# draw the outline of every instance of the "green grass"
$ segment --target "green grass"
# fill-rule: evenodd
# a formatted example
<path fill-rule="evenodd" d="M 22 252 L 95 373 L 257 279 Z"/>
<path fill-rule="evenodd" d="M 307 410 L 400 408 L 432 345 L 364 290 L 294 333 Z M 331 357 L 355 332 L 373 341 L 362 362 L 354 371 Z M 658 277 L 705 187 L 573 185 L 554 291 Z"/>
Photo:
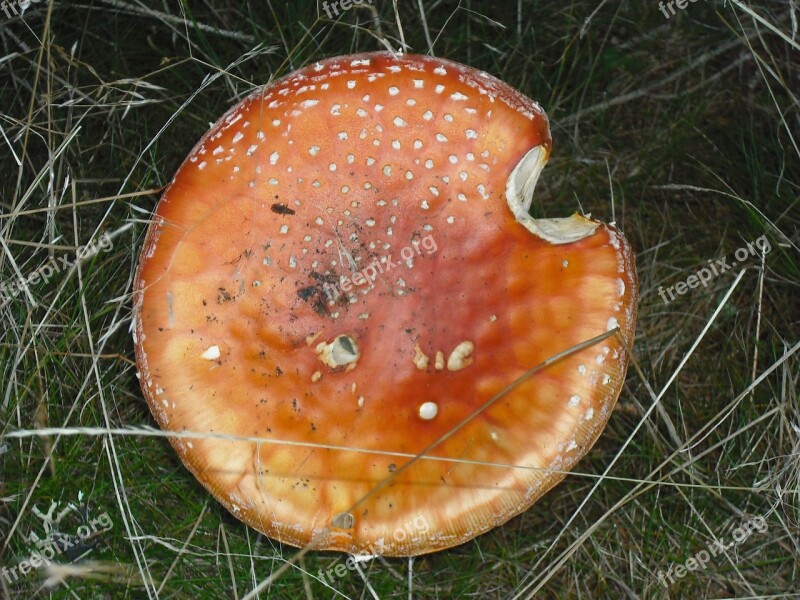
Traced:
<path fill-rule="evenodd" d="M 292 566 L 258 595 L 262 598 L 735 598 L 800 597 L 800 413 L 798 409 L 800 306 L 800 45 L 788 1 L 691 3 L 668 21 L 653 2 L 424 2 L 424 16 L 418 3 L 374 1 L 375 11 L 353 8 L 335 22 L 320 18 L 314 2 L 147 2 L 100 0 L 35 4 L 22 16 L 0 21 L 0 283 L 34 270 L 108 230 L 114 247 L 0 305 L 0 434 L 29 430 L 29 438 L 0 438 L 0 565 L 12 568 L 31 554 L 30 534 L 44 535 L 37 509 L 74 502 L 89 521 L 106 512 L 113 524 L 67 570 L 39 570 L 10 583 L 0 576 L 0 598 L 241 598 L 289 560 Z M 378 559 L 326 586 L 315 577 L 345 557 L 328 552 L 303 555 L 242 525 L 210 497 L 181 464 L 165 439 L 156 436 L 38 435 L 43 428 L 155 426 L 136 379 L 130 324 L 132 278 L 150 213 L 173 173 L 210 123 L 255 87 L 319 58 L 406 44 L 414 52 L 427 53 L 430 37 L 434 54 L 487 70 L 539 101 L 550 117 L 555 148 L 537 189 L 534 214 L 561 217 L 579 209 L 605 221 L 616 220 L 636 250 L 641 290 L 635 358 L 616 409 L 604 433 L 574 473 L 525 513 L 468 544 L 414 560 Z M 764 266 L 755 258 L 729 296 L 738 268 L 665 304 L 657 293 L 763 235 L 771 242 Z M 748 516 L 763 516 L 767 528 L 665 588 L 656 575 L 710 547 L 715 537 L 728 540 Z M 76 512 L 65 517 L 58 530 L 74 536 L 83 522 Z M 684 365 L 683 360 L 703 331 L 702 339 Z M 648 385 L 662 398 L 655 409 Z"/>

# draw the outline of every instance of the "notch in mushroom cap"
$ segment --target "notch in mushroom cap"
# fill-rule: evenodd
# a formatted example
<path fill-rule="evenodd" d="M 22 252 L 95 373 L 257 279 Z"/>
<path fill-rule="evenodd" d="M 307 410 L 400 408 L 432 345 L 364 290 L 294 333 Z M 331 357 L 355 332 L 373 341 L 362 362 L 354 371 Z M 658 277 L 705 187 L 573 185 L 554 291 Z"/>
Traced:
<path fill-rule="evenodd" d="M 136 355 L 144 394 L 161 428 L 264 438 L 264 443 L 214 439 L 171 440 L 183 462 L 222 504 L 247 524 L 283 542 L 361 554 L 416 555 L 460 544 L 525 510 L 565 475 L 592 446 L 606 423 L 623 384 L 635 324 L 637 284 L 631 248 L 618 229 L 581 215 L 538 221 L 528 214 L 535 183 L 548 157 L 551 143 L 547 119 L 540 106 L 490 75 L 450 61 L 429 57 L 375 53 L 334 58 L 310 65 L 255 92 L 221 118 L 191 152 L 158 205 L 143 248 L 135 288 Z M 620 333 L 563 358 L 503 393 L 522 373 L 558 353 L 617 327 Z M 425 448 L 426 457 L 406 464 Z"/>

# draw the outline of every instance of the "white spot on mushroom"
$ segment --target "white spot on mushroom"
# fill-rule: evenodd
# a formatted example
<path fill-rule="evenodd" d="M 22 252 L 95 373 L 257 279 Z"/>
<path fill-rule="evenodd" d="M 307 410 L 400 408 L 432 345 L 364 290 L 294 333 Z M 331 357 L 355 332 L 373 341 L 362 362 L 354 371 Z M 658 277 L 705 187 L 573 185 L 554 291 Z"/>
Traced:
<path fill-rule="evenodd" d="M 311 380 L 312 382 L 316 382 L 320 380 L 323 374 L 319 371 L 315 371 L 311 376 Z"/>
<path fill-rule="evenodd" d="M 611 330 L 617 328 L 619 324 L 618 323 L 617 319 L 614 317 L 610 317 L 607 323 L 607 330 Z"/>
<path fill-rule="evenodd" d="M 580 396 L 578 395 L 572 395 L 569 400 L 568 405 L 573 408 L 578 406 L 580 402 Z"/>
<path fill-rule="evenodd" d="M 395 116 L 393 120 L 394 125 L 398 127 L 405 127 L 407 126 L 407 122 L 399 116 Z"/>
<path fill-rule="evenodd" d="M 435 369 L 437 370 L 441 370 L 443 369 L 445 364 L 444 361 L 444 356 L 442 351 L 437 351 L 435 358 Z"/>
<path fill-rule="evenodd" d="M 432 111 L 428 110 L 422 115 L 423 120 L 428 121 L 432 119 L 433 118 L 433 114 Z"/>
<path fill-rule="evenodd" d="M 220 349 L 218 345 L 214 345 L 209 347 L 201 354 L 201 358 L 208 360 L 214 360 L 218 359 L 221 355 Z"/>
<path fill-rule="evenodd" d="M 435 93 L 439 94 L 443 92 L 444 88 L 444 85 L 440 84 L 439 84 L 435 86 Z"/>
<path fill-rule="evenodd" d="M 395 96 L 399 93 L 399 89 L 395 86 L 391 86 L 388 91 L 390 96 Z"/>
<path fill-rule="evenodd" d="M 346 85 L 348 89 L 354 89 L 356 85 L 356 81 L 354 80 L 348 80 Z"/>
<path fill-rule="evenodd" d="M 447 363 L 448 370 L 453 371 L 458 371 L 472 364 L 473 360 L 471 355 L 474 350 L 474 344 L 470 341 L 463 341 L 456 346 L 448 358 Z"/>
<path fill-rule="evenodd" d="M 459 92 L 454 92 L 450 97 L 452 100 L 457 101 L 463 101 L 467 99 L 468 98 L 466 95 L 462 94 Z"/>
<path fill-rule="evenodd" d="M 426 420 L 431 420 L 435 418 L 438 412 L 438 406 L 435 402 L 430 401 L 422 403 L 419 408 L 418 413 L 421 419 Z"/>
<path fill-rule="evenodd" d="M 467 129 L 466 128 L 465 133 L 467 139 L 476 139 L 479 137 L 478 136 L 477 132 L 473 129 Z"/>
<path fill-rule="evenodd" d="M 583 417 L 585 419 L 584 420 L 588 421 L 592 419 L 594 414 L 594 410 L 590 407 L 585 413 Z"/>
<path fill-rule="evenodd" d="M 437 141 L 442 142 L 446 142 L 449 140 L 448 139 L 445 135 L 441 133 L 437 133 L 436 136 L 435 135 Z"/>
<path fill-rule="evenodd" d="M 579 364 L 577 369 L 580 375 L 585 376 L 587 371 L 585 365 L 581 364 Z"/>
<path fill-rule="evenodd" d="M 603 364 L 605 361 L 607 355 L 609 354 L 610 350 L 607 346 L 603 346 L 601 354 L 598 354 L 596 358 L 596 362 L 599 364 Z"/>
<path fill-rule="evenodd" d="M 419 79 L 415 79 L 413 80 L 414 88 L 418 89 L 422 89 L 424 86 L 424 81 Z"/>
<path fill-rule="evenodd" d="M 426 370 L 428 366 L 429 362 L 428 356 L 424 354 L 420 347 L 418 343 L 414 347 L 415 355 L 413 361 L 416 367 L 420 370 Z"/>

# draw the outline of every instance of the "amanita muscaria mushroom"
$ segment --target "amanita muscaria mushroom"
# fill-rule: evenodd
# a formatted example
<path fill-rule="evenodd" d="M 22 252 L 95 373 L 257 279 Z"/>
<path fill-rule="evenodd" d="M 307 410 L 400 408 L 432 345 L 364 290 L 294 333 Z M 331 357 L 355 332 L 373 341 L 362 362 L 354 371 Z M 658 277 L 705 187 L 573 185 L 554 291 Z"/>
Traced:
<path fill-rule="evenodd" d="M 488 74 L 439 58 L 379 52 L 334 58 L 307 66 L 253 93 L 223 116 L 190 152 L 159 203 L 145 241 L 135 285 L 134 320 L 137 362 L 144 394 L 162 429 L 264 439 L 175 438 L 171 441 L 184 464 L 229 511 L 254 528 L 288 544 L 360 554 L 416 555 L 460 544 L 522 512 L 563 477 L 591 447 L 605 425 L 623 384 L 636 317 L 637 282 L 631 248 L 617 228 L 578 214 L 558 219 L 533 219 L 528 213 L 536 181 L 549 156 L 551 141 L 546 115 L 537 104 Z M 478 410 L 529 369 L 566 349 L 618 327 L 620 332 L 553 363 Z M 402 466 L 460 424 L 460 428 L 428 450 L 427 456 Z"/>

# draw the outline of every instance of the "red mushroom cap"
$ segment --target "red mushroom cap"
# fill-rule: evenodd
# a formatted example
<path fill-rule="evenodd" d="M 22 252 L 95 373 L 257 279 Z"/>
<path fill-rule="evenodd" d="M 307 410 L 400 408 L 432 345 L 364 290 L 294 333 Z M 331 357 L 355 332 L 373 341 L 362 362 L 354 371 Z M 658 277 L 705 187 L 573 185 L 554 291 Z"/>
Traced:
<path fill-rule="evenodd" d="M 334 58 L 308 66 L 253 93 L 219 120 L 190 153 L 161 199 L 145 241 L 135 285 L 136 355 L 144 394 L 161 428 L 263 438 L 265 442 L 213 439 L 170 439 L 183 462 L 226 508 L 254 528 L 286 543 L 362 554 L 415 555 L 460 544 L 522 512 L 563 477 L 592 446 L 605 424 L 622 387 L 635 325 L 637 285 L 631 248 L 617 229 L 580 215 L 559 219 L 533 219 L 528 213 L 535 183 L 549 155 L 551 142 L 546 115 L 537 104 L 490 75 L 447 60 L 421 56 L 374 53 Z M 621 332 L 546 367 L 481 409 L 535 364 L 617 326 Z M 426 457 L 402 467 L 431 444 Z"/>

